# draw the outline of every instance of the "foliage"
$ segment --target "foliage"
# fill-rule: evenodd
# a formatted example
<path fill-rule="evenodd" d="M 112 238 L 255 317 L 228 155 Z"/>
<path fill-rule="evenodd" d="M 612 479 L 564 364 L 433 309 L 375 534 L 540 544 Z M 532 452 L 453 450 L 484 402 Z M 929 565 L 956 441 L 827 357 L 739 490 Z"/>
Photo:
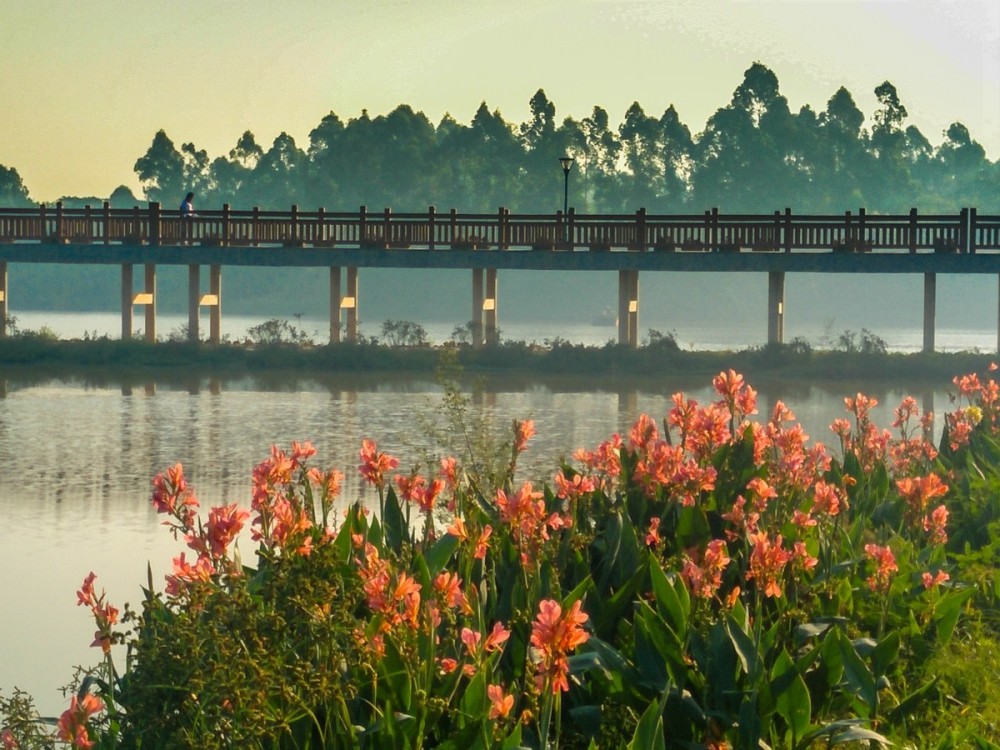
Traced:
<path fill-rule="evenodd" d="M 428 204 L 490 214 L 502 205 L 519 214 L 561 209 L 563 176 L 556 160 L 565 153 L 575 158 L 570 204 L 587 213 L 622 213 L 644 207 L 651 213 L 678 213 L 716 206 L 727 212 L 768 212 L 788 206 L 807 213 L 836 213 L 862 206 L 879 213 L 905 213 L 912 205 L 930 213 L 953 212 L 962 206 L 993 207 L 1000 162 L 992 162 L 963 123 L 951 123 L 936 147 L 907 119 L 908 113 L 893 84 L 885 80 L 873 89 L 877 108 L 866 116 L 845 87 L 838 88 L 821 108 L 806 105 L 792 112 L 773 71 L 756 61 L 745 70 L 728 103 L 715 111 L 698 133 L 683 122 L 672 104 L 658 117 L 633 102 L 614 127 L 606 110 L 596 105 L 588 118 L 557 117 L 557 106 L 540 89 L 529 99 L 530 118 L 514 124 L 483 102 L 468 125 L 447 115 L 436 125 L 404 103 L 384 115 L 372 116 L 366 111 L 346 120 L 330 111 L 311 132 L 305 148 L 283 131 L 267 148 L 245 130 L 229 153 L 213 158 L 190 142 L 178 146 L 160 129 L 134 167 L 147 199 L 174 210 L 189 189 L 203 205 L 239 209 L 320 206 L 339 211 L 390 206 L 399 211 L 426 211 Z M 27 191 L 14 169 L 0 166 L 0 204 L 27 205 Z"/>
<path fill-rule="evenodd" d="M 298 322 L 294 323 L 281 319 L 271 319 L 249 328 L 247 332 L 248 339 L 252 342 L 259 345 L 289 344 L 300 345 L 313 343 L 312 337 L 302 328 Z"/>
<path fill-rule="evenodd" d="M 95 619 L 102 662 L 82 680 L 55 733 L 79 747 L 104 747 L 585 748 L 806 748 L 896 744 L 906 747 L 995 747 L 1000 691 L 994 683 L 1000 586 L 995 574 L 1000 546 L 1000 384 L 976 374 L 955 378 L 956 408 L 947 415 L 939 448 L 927 441 L 929 420 L 908 397 L 896 409 L 891 432 L 871 423 L 873 400 L 860 393 L 845 399 L 847 417 L 832 421 L 838 451 L 810 443 L 781 401 L 764 422 L 755 421 L 756 392 L 732 369 L 713 378 L 717 401 L 700 405 L 678 393 L 661 425 L 643 414 L 628 433 L 577 453 L 541 486 L 517 476 L 534 430 L 532 422 L 514 420 L 502 462 L 478 458 L 481 441 L 465 438 L 465 451 L 441 457 L 427 473 L 405 471 L 371 439 L 362 440 L 359 471 L 374 500 L 345 507 L 339 499 L 343 473 L 310 466 L 315 450 L 307 443 L 278 449 L 253 470 L 251 509 L 223 504 L 204 516 L 179 464 L 154 478 L 152 503 L 188 550 L 175 560 L 162 592 L 149 580 L 140 612 L 113 608 L 88 574 L 77 597 Z M 39 747 L 41 730 L 22 694 L 0 703 L 0 729 L 11 746 Z M 444 395 L 452 423 L 463 426 L 467 399 L 453 387 Z M 236 540 L 249 529 L 257 566 L 244 566 Z M 128 646 L 127 667 L 120 673 L 111 658 L 116 642 Z"/>
<path fill-rule="evenodd" d="M 426 330 L 420 324 L 408 321 L 398 320 L 387 320 L 382 323 L 381 332 L 381 337 L 386 345 L 394 347 L 407 347 L 424 346 L 428 343 Z"/>

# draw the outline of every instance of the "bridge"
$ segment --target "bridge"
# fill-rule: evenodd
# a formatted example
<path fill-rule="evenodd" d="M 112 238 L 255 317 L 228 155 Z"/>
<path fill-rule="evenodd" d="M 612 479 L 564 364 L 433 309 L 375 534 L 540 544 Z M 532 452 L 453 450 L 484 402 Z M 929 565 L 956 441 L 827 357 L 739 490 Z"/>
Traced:
<path fill-rule="evenodd" d="M 876 215 L 860 210 L 839 215 L 797 215 L 788 208 L 768 214 L 724 214 L 713 208 L 701 214 L 653 215 L 642 209 L 627 215 L 581 215 L 571 209 L 553 214 L 513 214 L 502 207 L 494 214 L 438 213 L 433 206 L 423 213 L 370 212 L 363 206 L 356 212 L 299 211 L 233 210 L 227 205 L 185 219 L 153 202 L 145 208 L 112 209 L 106 201 L 101 207 L 67 208 L 60 204 L 23 209 L 0 207 L 0 336 L 9 313 L 8 263 L 120 264 L 122 339 L 132 337 L 135 307 L 144 307 L 146 339 L 156 341 L 156 267 L 160 264 L 189 266 L 189 337 L 198 341 L 201 307 L 209 308 L 209 341 L 221 341 L 222 266 L 291 266 L 328 268 L 330 285 L 330 341 L 355 340 L 358 334 L 359 268 L 471 269 L 473 343 L 478 346 L 497 340 L 499 269 L 618 271 L 618 343 L 638 346 L 640 271 L 767 273 L 768 282 L 768 343 L 783 343 L 785 273 L 915 273 L 924 275 L 923 350 L 934 351 L 936 274 L 1000 274 L 1000 213 L 987 215 L 969 207 L 949 215 L 924 215 L 913 209 L 902 215 Z M 141 288 L 135 289 L 134 265 L 144 266 Z M 202 293 L 201 268 L 209 266 L 207 293 Z M 1000 352 L 1000 306 L 998 302 L 998 348 Z"/>

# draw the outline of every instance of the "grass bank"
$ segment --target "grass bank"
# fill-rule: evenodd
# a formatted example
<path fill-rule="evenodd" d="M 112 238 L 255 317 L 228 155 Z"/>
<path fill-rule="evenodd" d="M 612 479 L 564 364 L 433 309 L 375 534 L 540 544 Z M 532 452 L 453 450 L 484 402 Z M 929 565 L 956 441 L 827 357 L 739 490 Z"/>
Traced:
<path fill-rule="evenodd" d="M 612 381 L 659 380 L 666 376 L 707 376 L 732 367 L 752 379 L 775 378 L 791 381 L 853 381 L 904 383 L 945 382 L 962 373 L 984 370 L 996 356 L 975 352 L 945 353 L 895 353 L 813 349 L 795 345 L 774 345 L 737 351 L 688 351 L 658 343 L 637 348 L 615 345 L 591 346 L 561 342 L 545 347 L 513 340 L 482 348 L 459 344 L 436 346 L 390 346 L 380 342 L 342 343 L 322 346 L 287 343 L 210 345 L 205 343 L 124 341 L 107 339 L 83 340 L 56 340 L 32 336 L 17 336 L 0 340 L 0 371 L 10 374 L 44 371 L 50 375 L 113 371 L 118 376 L 133 374 L 138 379 L 150 377 L 213 376 L 293 372 L 298 374 L 361 373 L 389 372 L 433 375 L 445 350 L 454 350 L 462 368 L 469 374 L 497 374 L 525 376 L 575 376 Z"/>

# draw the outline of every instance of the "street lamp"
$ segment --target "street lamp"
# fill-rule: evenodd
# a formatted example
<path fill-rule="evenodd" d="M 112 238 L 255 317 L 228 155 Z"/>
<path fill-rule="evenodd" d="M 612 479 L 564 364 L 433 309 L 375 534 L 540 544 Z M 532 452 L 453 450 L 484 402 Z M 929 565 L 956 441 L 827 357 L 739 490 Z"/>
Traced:
<path fill-rule="evenodd" d="M 564 241 L 568 239 L 568 223 L 564 223 L 568 221 L 568 182 L 569 174 L 575 159 L 567 155 L 559 158 L 564 174 L 564 208 L 563 212 L 564 230 Z"/>

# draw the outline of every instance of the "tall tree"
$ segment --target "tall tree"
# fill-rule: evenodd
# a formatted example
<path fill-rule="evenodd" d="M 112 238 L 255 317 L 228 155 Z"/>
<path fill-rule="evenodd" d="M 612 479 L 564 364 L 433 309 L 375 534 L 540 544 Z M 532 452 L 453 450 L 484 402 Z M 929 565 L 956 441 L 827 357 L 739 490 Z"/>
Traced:
<path fill-rule="evenodd" d="M 136 161 L 134 169 L 142 184 L 146 200 L 160 202 L 166 205 L 171 205 L 175 202 L 179 203 L 184 194 L 188 192 L 185 180 L 185 160 L 162 128 L 156 133 L 150 146 L 146 153 Z"/>
<path fill-rule="evenodd" d="M 11 207 L 27 207 L 31 205 L 28 191 L 24 184 L 21 177 L 15 168 L 10 168 L 0 165 L 0 205 Z"/>

